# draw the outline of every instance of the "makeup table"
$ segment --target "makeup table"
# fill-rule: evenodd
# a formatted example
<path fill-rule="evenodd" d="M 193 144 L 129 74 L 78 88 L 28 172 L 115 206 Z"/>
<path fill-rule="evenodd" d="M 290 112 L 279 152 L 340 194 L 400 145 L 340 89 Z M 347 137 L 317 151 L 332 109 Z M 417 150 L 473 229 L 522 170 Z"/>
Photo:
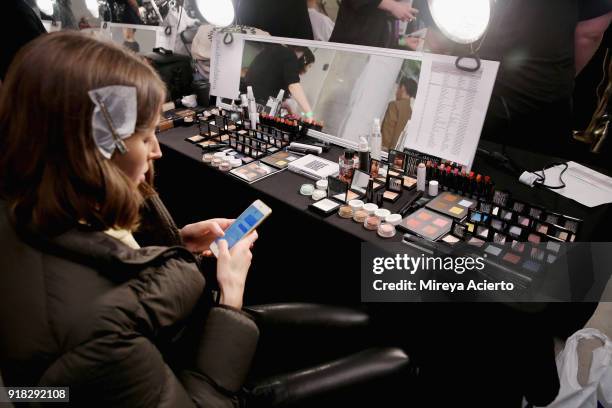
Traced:
<path fill-rule="evenodd" d="M 258 230 L 259 237 L 254 254 L 254 261 L 247 285 L 246 303 L 289 301 L 316 301 L 336 303 L 360 303 L 360 255 L 362 242 L 371 243 L 382 248 L 390 242 L 401 242 L 403 235 L 400 231 L 392 238 L 385 239 L 354 221 L 341 218 L 336 214 L 324 217 L 308 209 L 313 199 L 299 194 L 300 185 L 315 182 L 303 176 L 284 170 L 250 185 L 229 174 L 202 163 L 202 148 L 183 140 L 198 133 L 195 127 L 172 129 L 158 134 L 164 157 L 156 163 L 156 184 L 161 196 L 179 225 L 215 217 L 235 217 L 256 199 L 262 199 L 274 212 Z M 582 241 L 609 241 L 612 228 L 611 205 L 606 205 L 590 209 L 550 191 L 529 187 L 518 183 L 512 176 L 478 157 L 473 169 L 481 174 L 491 176 L 497 188 L 510 191 L 516 199 L 584 220 L 578 239 Z M 508 148 L 505 153 L 525 169 L 536 170 L 556 160 L 528 152 Z M 396 203 L 385 202 L 383 206 L 393 213 L 399 210 L 415 191 L 405 190 Z M 343 151 L 341 147 L 334 146 L 320 156 L 336 162 Z M 482 142 L 487 150 L 497 150 L 495 145 Z"/>

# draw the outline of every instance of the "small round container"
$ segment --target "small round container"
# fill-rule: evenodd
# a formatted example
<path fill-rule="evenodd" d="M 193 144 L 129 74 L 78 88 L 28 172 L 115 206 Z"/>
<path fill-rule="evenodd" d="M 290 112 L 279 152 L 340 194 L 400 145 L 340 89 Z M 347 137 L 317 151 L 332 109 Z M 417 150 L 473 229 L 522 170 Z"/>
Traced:
<path fill-rule="evenodd" d="M 317 201 L 322 199 L 326 197 L 327 196 L 327 192 L 324 190 L 317 189 L 316 191 L 315 189 L 311 196 L 313 200 Z"/>
<path fill-rule="evenodd" d="M 348 219 L 352 218 L 354 213 L 352 207 L 349 205 L 345 205 L 340 207 L 338 212 L 338 216 L 342 218 Z"/>
<path fill-rule="evenodd" d="M 378 235 L 383 238 L 391 238 L 395 236 L 396 234 L 396 230 L 395 226 L 390 223 L 384 222 L 379 225 L 377 232 Z"/>
<path fill-rule="evenodd" d="M 212 163 L 211 161 L 213 167 L 219 167 L 223 161 L 223 160 L 217 157 L 215 157 L 214 159 L 213 157 Z"/>
<path fill-rule="evenodd" d="M 194 122 L 194 118 L 192 116 L 188 116 L 184 118 L 184 124 L 187 125 L 192 125 Z"/>
<path fill-rule="evenodd" d="M 205 153 L 204 155 L 203 153 L 202 160 L 203 162 L 209 164 L 212 162 L 214 155 L 210 153 Z"/>
<path fill-rule="evenodd" d="M 234 168 L 238 167 L 242 165 L 242 160 L 238 158 L 234 158 L 229 161 L 232 168 Z"/>
<path fill-rule="evenodd" d="M 229 161 L 223 161 L 219 166 L 219 170 L 224 171 L 229 171 L 233 168 L 232 167 Z"/>
<path fill-rule="evenodd" d="M 399 214 L 390 214 L 385 217 L 385 223 L 388 223 L 395 226 L 400 224 L 402 220 L 402 216 Z"/>
<path fill-rule="evenodd" d="M 368 213 L 366 210 L 362 209 L 358 210 L 359 211 L 354 212 L 353 219 L 356 222 L 360 223 L 364 223 L 367 217 L 368 217 Z"/>
<path fill-rule="evenodd" d="M 388 209 L 380 208 L 373 213 L 382 220 L 384 220 L 387 216 L 391 214 L 391 213 Z"/>
<path fill-rule="evenodd" d="M 363 208 L 368 214 L 369 215 L 373 215 L 374 213 L 378 208 L 379 207 L 375 204 L 371 203 L 368 203 L 364 205 Z"/>
<path fill-rule="evenodd" d="M 364 221 L 363 227 L 367 229 L 374 231 L 378 229 L 378 228 L 381 224 L 381 218 L 375 215 L 368 215 Z"/>
<path fill-rule="evenodd" d="M 354 212 L 355 212 L 363 208 L 364 202 L 360 200 L 350 200 L 348 203 L 351 207 L 353 211 Z"/>
<path fill-rule="evenodd" d="M 429 196 L 434 197 L 438 195 L 439 187 L 438 181 L 434 180 L 433 180 L 429 182 Z"/>
<path fill-rule="evenodd" d="M 315 189 L 314 185 L 310 184 L 302 184 L 300 188 L 300 194 L 306 196 L 311 196 L 315 190 Z"/>
<path fill-rule="evenodd" d="M 322 190 L 327 190 L 328 186 L 328 181 L 326 180 L 318 180 L 316 183 L 316 188 Z"/>
<path fill-rule="evenodd" d="M 222 152 L 216 152 L 215 154 L 214 152 L 214 157 L 217 158 L 224 159 L 226 158 L 226 154 Z"/>

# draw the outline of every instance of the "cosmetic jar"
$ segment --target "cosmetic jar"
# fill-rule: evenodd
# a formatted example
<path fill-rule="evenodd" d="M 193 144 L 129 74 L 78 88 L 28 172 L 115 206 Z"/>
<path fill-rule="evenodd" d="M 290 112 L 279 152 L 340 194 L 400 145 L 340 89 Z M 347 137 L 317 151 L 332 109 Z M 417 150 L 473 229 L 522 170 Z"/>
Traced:
<path fill-rule="evenodd" d="M 318 180 L 316 183 L 316 188 L 322 190 L 327 190 L 328 186 L 328 181 L 326 180 Z"/>
<path fill-rule="evenodd" d="M 355 212 L 362 209 L 364 204 L 363 201 L 359 200 L 350 200 L 348 203 L 351 207 L 353 211 L 354 212 Z"/>
<path fill-rule="evenodd" d="M 381 225 L 381 218 L 375 215 L 368 215 L 365 220 L 363 226 L 368 230 L 373 230 L 371 231 L 377 230 L 380 225 Z"/>
<path fill-rule="evenodd" d="M 429 182 L 429 196 L 434 197 L 438 195 L 439 188 L 438 181 L 434 180 L 433 180 Z"/>
<path fill-rule="evenodd" d="M 375 204 L 371 203 L 368 203 L 364 205 L 363 208 L 368 214 L 369 215 L 373 215 L 374 213 L 378 208 L 379 207 Z"/>
<path fill-rule="evenodd" d="M 402 220 L 402 216 L 399 214 L 390 214 L 385 217 L 385 222 L 395 226 L 400 224 Z"/>
<path fill-rule="evenodd" d="M 374 214 L 382 220 L 384 220 L 387 216 L 391 214 L 391 213 L 388 209 L 380 208 L 376 210 L 375 210 Z"/>
<path fill-rule="evenodd" d="M 318 189 L 313 191 L 312 196 L 311 196 L 313 200 L 317 201 L 326 197 L 327 196 L 327 192 L 324 190 L 320 190 Z"/>
<path fill-rule="evenodd" d="M 311 196 L 313 193 L 315 189 L 314 185 L 310 184 L 303 184 L 300 188 L 300 194 L 306 196 Z"/>
<path fill-rule="evenodd" d="M 396 230 L 395 225 L 391 224 L 392 223 L 382 222 L 378 228 L 377 233 L 380 237 L 385 238 L 391 238 L 395 236 L 396 234 Z"/>
<path fill-rule="evenodd" d="M 234 168 L 238 167 L 242 165 L 242 160 L 238 158 L 233 158 L 229 161 L 232 167 L 233 168 Z"/>
<path fill-rule="evenodd" d="M 356 222 L 360 223 L 364 223 L 366 219 L 368 216 L 368 212 L 365 210 L 361 209 L 361 210 L 356 211 L 353 216 L 353 220 Z"/>
<path fill-rule="evenodd" d="M 219 170 L 223 171 L 227 171 L 231 170 L 232 167 L 229 161 L 226 160 L 222 162 L 221 163 L 219 166 Z"/>
<path fill-rule="evenodd" d="M 224 161 L 216 156 L 212 161 L 212 166 L 218 168 L 221 164 Z"/>
<path fill-rule="evenodd" d="M 203 162 L 209 164 L 212 162 L 214 155 L 210 153 L 205 153 L 204 155 L 203 153 L 202 160 Z"/>
<path fill-rule="evenodd" d="M 188 116 L 184 118 L 184 124 L 187 125 L 192 125 L 194 122 L 194 118 L 192 116 Z"/>
<path fill-rule="evenodd" d="M 345 205 L 340 207 L 338 213 L 339 217 L 347 219 L 349 219 L 353 217 L 353 210 L 351 206 L 349 205 Z"/>
<path fill-rule="evenodd" d="M 215 158 L 225 159 L 226 155 L 225 153 L 221 152 L 217 152 L 213 154 Z"/>

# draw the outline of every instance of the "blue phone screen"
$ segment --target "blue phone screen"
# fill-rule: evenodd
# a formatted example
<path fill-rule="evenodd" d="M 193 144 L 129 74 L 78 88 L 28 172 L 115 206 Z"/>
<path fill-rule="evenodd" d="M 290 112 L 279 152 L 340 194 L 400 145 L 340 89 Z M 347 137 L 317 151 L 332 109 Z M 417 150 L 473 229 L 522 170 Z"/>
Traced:
<path fill-rule="evenodd" d="M 220 239 L 225 239 L 228 243 L 228 248 L 232 248 L 246 233 L 262 219 L 265 215 L 252 205 L 245 210 L 225 232 L 225 236 L 216 240 L 216 243 Z"/>

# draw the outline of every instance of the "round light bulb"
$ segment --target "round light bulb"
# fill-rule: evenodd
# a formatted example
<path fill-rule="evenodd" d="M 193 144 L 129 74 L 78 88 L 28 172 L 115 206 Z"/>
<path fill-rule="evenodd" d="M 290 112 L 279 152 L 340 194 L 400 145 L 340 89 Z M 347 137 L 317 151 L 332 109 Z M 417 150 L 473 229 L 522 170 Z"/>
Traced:
<path fill-rule="evenodd" d="M 234 6 L 233 5 L 232 0 L 196 0 L 196 5 L 201 15 L 212 25 L 223 27 L 230 25 L 233 21 L 235 16 Z"/>
<path fill-rule="evenodd" d="M 37 0 L 36 3 L 37 7 L 45 14 L 52 16 L 54 13 L 53 7 L 55 2 L 54 0 Z"/>
<path fill-rule="evenodd" d="M 489 23 L 491 12 L 491 8 L 489 0 L 428 0 L 429 5 L 432 17 L 442 33 L 451 40 L 461 44 L 470 44 L 478 40 L 485 32 Z"/>

